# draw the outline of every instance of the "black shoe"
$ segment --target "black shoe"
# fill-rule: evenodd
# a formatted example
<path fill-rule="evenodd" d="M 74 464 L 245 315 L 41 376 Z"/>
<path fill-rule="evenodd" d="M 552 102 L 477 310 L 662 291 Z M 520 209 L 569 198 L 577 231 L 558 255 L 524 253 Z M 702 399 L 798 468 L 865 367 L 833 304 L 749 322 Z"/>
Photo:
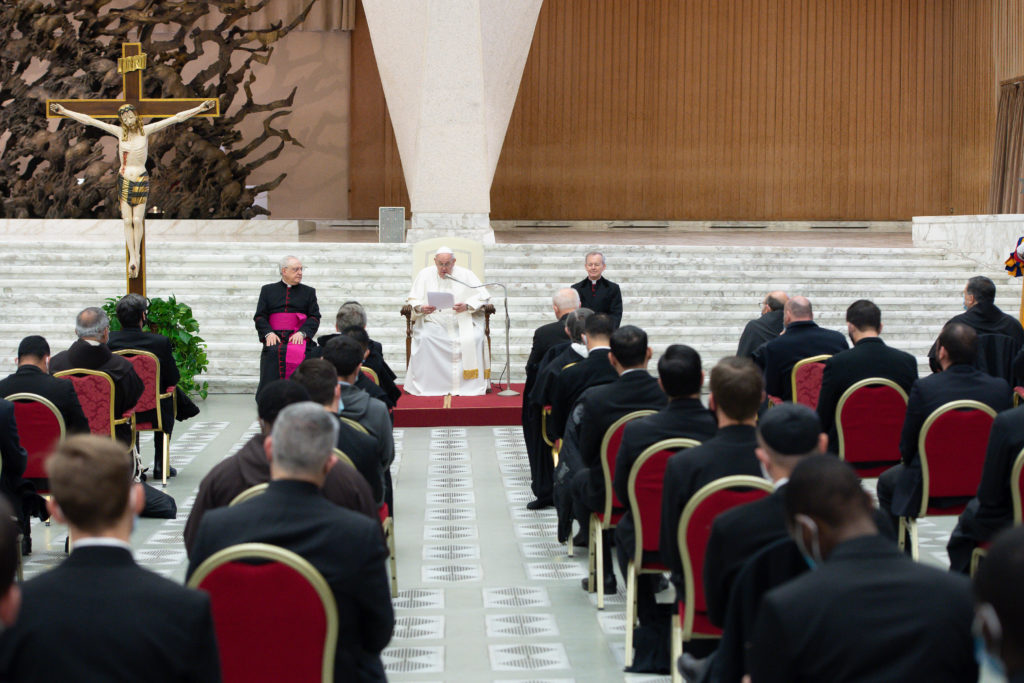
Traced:
<path fill-rule="evenodd" d="M 152 477 L 154 481 L 158 480 L 162 480 L 162 469 L 156 469 L 155 467 L 153 472 Z M 168 478 L 176 477 L 178 473 L 176 469 L 172 466 L 169 470 Z"/>
<path fill-rule="evenodd" d="M 612 595 L 617 593 L 617 582 L 614 574 L 606 574 L 604 582 L 604 593 L 607 595 Z M 585 577 L 581 581 L 582 589 L 589 592 L 589 579 Z"/>
<path fill-rule="evenodd" d="M 581 531 L 580 533 L 576 534 L 573 538 L 572 542 L 574 547 L 587 548 L 589 545 L 589 540 L 588 535 Z"/>
<path fill-rule="evenodd" d="M 538 498 L 526 504 L 526 510 L 539 510 L 551 507 L 553 506 L 553 499 L 549 497 L 544 498 Z"/>
<path fill-rule="evenodd" d="M 698 681 L 703 675 L 710 663 L 710 658 L 699 659 L 688 653 L 683 653 L 677 660 L 676 665 L 679 672 L 686 681 Z"/>

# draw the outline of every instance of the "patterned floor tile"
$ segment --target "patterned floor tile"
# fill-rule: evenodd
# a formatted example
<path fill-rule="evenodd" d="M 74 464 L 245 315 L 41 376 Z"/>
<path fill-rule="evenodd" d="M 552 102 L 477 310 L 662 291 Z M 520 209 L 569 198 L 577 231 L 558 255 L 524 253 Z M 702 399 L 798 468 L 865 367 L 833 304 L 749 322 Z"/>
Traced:
<path fill-rule="evenodd" d="M 512 504 L 524 504 L 534 500 L 534 495 L 530 489 L 507 489 L 507 499 Z"/>
<path fill-rule="evenodd" d="M 421 580 L 425 583 L 462 583 L 482 580 L 483 574 L 481 566 L 476 564 L 447 564 L 443 565 L 422 565 L 421 570 Z"/>
<path fill-rule="evenodd" d="M 450 476 L 467 476 L 471 474 L 471 469 L 469 463 L 431 463 L 428 468 L 427 477 Z"/>
<path fill-rule="evenodd" d="M 445 597 L 443 589 L 423 588 L 410 589 L 400 590 L 397 596 L 392 598 L 392 602 L 395 609 L 444 609 L 445 605 Z"/>
<path fill-rule="evenodd" d="M 442 427 L 438 428 L 431 428 L 431 441 L 456 438 L 466 438 L 467 434 L 466 428 L 460 427 Z"/>
<path fill-rule="evenodd" d="M 558 636 L 559 632 L 553 615 L 549 614 L 485 614 L 486 633 L 487 637 L 512 637 L 535 636 Z"/>
<path fill-rule="evenodd" d="M 530 510 L 523 508 L 516 508 L 511 510 L 511 517 L 518 522 L 551 522 L 557 520 L 557 513 L 553 507 L 536 510 Z"/>
<path fill-rule="evenodd" d="M 427 506 L 460 505 L 466 505 L 470 506 L 475 505 L 475 494 L 471 491 L 427 491 Z"/>
<path fill-rule="evenodd" d="M 547 607 L 551 605 L 547 590 L 541 587 L 525 586 L 514 586 L 510 587 L 483 588 L 483 603 L 485 608 L 532 607 Z"/>
<path fill-rule="evenodd" d="M 398 616 L 393 634 L 393 639 L 444 639 L 445 627 L 445 616 Z"/>
<path fill-rule="evenodd" d="M 544 539 L 548 540 L 553 539 L 557 540 L 557 521 L 548 522 L 538 521 L 518 524 L 514 524 L 516 536 L 521 538 L 540 539 Z"/>
<path fill-rule="evenodd" d="M 587 571 L 585 567 L 575 561 L 559 561 L 553 562 L 528 563 L 524 564 L 527 576 L 531 580 L 576 580 L 587 577 Z"/>
<path fill-rule="evenodd" d="M 575 679 L 557 678 L 558 679 L 548 678 L 530 678 L 528 679 L 499 679 L 494 682 L 497 683 L 575 683 Z"/>
<path fill-rule="evenodd" d="M 433 452 L 429 454 L 428 461 L 432 463 L 439 462 L 462 463 L 470 463 L 470 457 L 468 453 L 462 452 Z"/>
<path fill-rule="evenodd" d="M 424 521 L 429 523 L 434 522 L 446 522 L 469 521 L 475 519 L 475 510 L 471 508 L 445 507 L 434 507 L 426 509 L 425 514 Z"/>
<path fill-rule="evenodd" d="M 625 674 L 624 681 L 626 683 L 671 683 L 671 676 L 667 675 L 634 674 L 633 674 Z"/>
<path fill-rule="evenodd" d="M 492 669 L 496 671 L 569 669 L 569 661 L 563 645 L 559 643 L 544 644 L 489 645 L 488 648 Z"/>
<path fill-rule="evenodd" d="M 465 477 L 437 477 L 427 479 L 427 486 L 431 489 L 467 489 L 472 488 L 472 479 Z"/>
<path fill-rule="evenodd" d="M 526 558 L 535 559 L 553 559 L 557 558 L 568 557 L 566 545 L 555 541 L 541 541 L 520 544 L 521 551 Z"/>
<path fill-rule="evenodd" d="M 476 560 L 480 559 L 480 549 L 478 545 L 466 544 L 446 544 L 444 545 L 424 545 L 422 555 L 423 560 L 446 561 L 457 561 Z"/>
<path fill-rule="evenodd" d="M 607 636 L 619 636 L 625 634 L 625 610 L 611 611 L 607 610 L 601 610 L 596 612 L 599 623 L 602 630 Z"/>
<path fill-rule="evenodd" d="M 614 594 L 605 593 L 604 598 L 606 606 L 610 605 L 623 606 L 625 605 L 625 589 L 620 580 L 617 586 L 617 592 Z M 593 593 L 587 593 L 587 596 L 591 603 L 596 607 L 597 601 L 597 591 Z M 586 576 L 586 571 L 584 568 L 584 576 Z"/>
<path fill-rule="evenodd" d="M 503 481 L 505 488 L 529 488 L 532 484 L 532 478 L 528 475 L 516 475 L 518 476 L 504 477 Z"/>
<path fill-rule="evenodd" d="M 452 541 L 477 539 L 477 529 L 475 525 L 463 524 L 443 524 L 441 525 L 424 525 L 424 532 L 423 539 L 426 541 Z"/>
<path fill-rule="evenodd" d="M 403 673 L 435 673 L 444 671 L 445 648 L 441 646 L 421 646 L 417 647 L 399 646 L 393 646 L 384 650 L 381 656 L 384 666 L 385 672 L 390 674 Z"/>

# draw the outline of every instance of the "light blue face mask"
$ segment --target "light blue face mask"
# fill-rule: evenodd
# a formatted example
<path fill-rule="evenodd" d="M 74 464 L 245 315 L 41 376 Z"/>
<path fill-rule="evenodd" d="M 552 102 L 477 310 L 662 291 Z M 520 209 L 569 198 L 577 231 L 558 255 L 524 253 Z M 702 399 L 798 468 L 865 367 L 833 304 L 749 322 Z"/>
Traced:
<path fill-rule="evenodd" d="M 819 532 L 816 522 L 808 516 L 803 514 L 797 514 L 794 519 L 798 525 L 807 527 L 810 531 L 812 535 L 812 541 L 810 553 L 804 544 L 802 532 L 798 529 L 794 530 L 793 538 L 801 554 L 811 570 L 816 570 L 823 561 L 820 549 Z"/>
<path fill-rule="evenodd" d="M 992 681 L 1006 681 L 1005 667 L 1002 661 L 990 652 L 986 645 L 983 631 L 987 630 L 989 635 L 997 646 L 1001 639 L 1001 624 L 997 614 L 991 604 L 986 603 L 976 606 L 976 613 L 972 628 L 974 643 L 974 654 L 979 667 L 979 680 L 988 683 Z"/>

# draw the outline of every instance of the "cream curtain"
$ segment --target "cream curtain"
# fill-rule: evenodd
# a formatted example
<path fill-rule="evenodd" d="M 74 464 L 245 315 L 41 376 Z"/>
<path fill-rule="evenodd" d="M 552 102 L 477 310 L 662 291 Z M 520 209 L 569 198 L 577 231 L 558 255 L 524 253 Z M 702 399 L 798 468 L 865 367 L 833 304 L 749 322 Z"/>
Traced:
<path fill-rule="evenodd" d="M 1024 213 L 1024 137 L 1024 82 L 1018 81 L 1001 85 L 997 114 L 995 147 L 994 151 L 989 206 L 989 214 L 1011 214 Z"/>

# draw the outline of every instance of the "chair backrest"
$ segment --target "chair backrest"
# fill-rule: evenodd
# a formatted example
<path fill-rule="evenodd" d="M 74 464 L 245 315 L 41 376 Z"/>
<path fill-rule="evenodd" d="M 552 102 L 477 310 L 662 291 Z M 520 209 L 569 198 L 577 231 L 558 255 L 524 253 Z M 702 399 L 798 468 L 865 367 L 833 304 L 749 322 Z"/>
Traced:
<path fill-rule="evenodd" d="M 344 464 L 349 466 L 355 468 L 355 466 L 351 458 L 340 449 L 338 448 L 334 448 L 333 453 L 337 458 L 340 464 Z"/>
<path fill-rule="evenodd" d="M 135 407 L 135 413 L 153 410 L 159 405 L 161 390 L 159 385 L 160 369 L 160 362 L 156 355 L 147 351 L 135 349 L 125 349 L 112 352 L 126 358 L 132 365 L 136 373 L 144 384 L 144 389 Z M 157 421 L 161 420 L 158 412 Z"/>
<path fill-rule="evenodd" d="M 618 451 L 620 446 L 625 425 L 635 419 L 656 413 L 656 410 L 639 410 L 625 414 L 613 422 L 605 432 L 599 451 L 605 486 L 605 501 L 603 513 L 605 522 L 609 519 L 613 509 L 625 507 L 625 503 L 619 501 L 613 490 L 612 479 L 614 473 Z"/>
<path fill-rule="evenodd" d="M 28 479 L 47 479 L 44 463 L 59 442 L 63 440 L 66 434 L 66 425 L 58 408 L 49 400 L 39 395 L 30 393 L 14 393 L 5 398 L 14 404 L 14 411 L 20 445 L 26 450 L 27 458 L 25 469 L 22 476 Z"/>
<path fill-rule="evenodd" d="M 922 473 L 922 499 L 918 516 L 927 516 L 929 508 L 929 499 L 937 497 L 974 497 L 979 487 L 991 426 L 996 414 L 992 408 L 981 402 L 970 400 L 960 400 L 944 404 L 931 413 L 925 421 L 919 436 L 918 447 Z"/>
<path fill-rule="evenodd" d="M 858 465 L 871 463 L 871 474 L 881 473 L 876 471 L 898 463 L 900 459 L 899 443 L 906 414 L 907 394 L 898 384 L 888 379 L 876 377 L 859 381 L 850 386 L 841 396 L 837 404 L 835 418 L 838 440 L 839 457 L 859 469 Z"/>
<path fill-rule="evenodd" d="M 65 377 L 70 379 L 89 425 L 91 433 L 103 436 L 109 436 L 116 441 L 114 406 L 114 384 L 110 376 L 103 372 L 81 368 L 74 368 L 68 370 L 54 373 L 54 377 Z"/>
<path fill-rule="evenodd" d="M 685 594 L 682 599 L 685 607 L 683 623 L 683 639 L 688 639 L 694 632 L 694 619 L 697 612 L 706 613 L 705 593 L 703 585 L 703 570 L 706 547 L 714 519 L 723 512 L 734 507 L 758 500 L 772 493 L 773 485 L 765 479 L 747 475 L 736 475 L 718 479 L 702 487 L 688 501 L 680 517 L 677 529 L 678 545 L 681 557 L 684 577 Z"/>
<path fill-rule="evenodd" d="M 453 251 L 458 266 L 470 269 L 481 281 L 485 281 L 484 272 L 484 247 L 482 243 L 466 238 L 449 236 L 423 240 L 414 244 L 412 250 L 412 276 L 414 277 L 425 267 L 432 264 L 437 249 L 442 246 L 447 246 Z"/>
<path fill-rule="evenodd" d="M 251 486 L 235 496 L 229 503 L 229 507 L 239 504 L 264 493 L 268 487 L 267 481 L 262 483 Z"/>
<path fill-rule="evenodd" d="M 259 681 L 332 681 L 338 630 L 337 607 L 329 586 L 321 574 L 307 561 L 295 553 L 279 547 L 260 543 L 246 543 L 223 549 L 202 562 L 187 584 L 210 594 L 211 609 L 221 660 L 222 679 L 225 683 Z"/>
<path fill-rule="evenodd" d="M 824 368 L 824 361 L 831 357 L 828 353 L 802 359 L 795 364 L 791 373 L 792 393 L 792 401 L 816 409 L 821 388 Z"/>
<path fill-rule="evenodd" d="M 380 385 L 380 381 L 376 371 L 371 368 L 364 366 L 363 365 L 360 369 L 362 373 L 371 381 L 375 384 L 379 386 Z"/>
<path fill-rule="evenodd" d="M 357 421 L 353 419 L 347 417 L 341 416 L 340 419 L 342 423 L 346 424 L 356 430 L 365 434 L 369 434 L 368 429 L 363 425 Z"/>
<path fill-rule="evenodd" d="M 1018 525 L 1024 523 L 1024 493 L 1024 450 L 1023 448 L 1016 458 L 1011 471 L 1010 486 L 1013 509 L 1013 524 Z"/>
<path fill-rule="evenodd" d="M 663 489 L 665 471 L 669 458 L 681 450 L 699 445 L 699 441 L 686 438 L 673 438 L 657 442 L 644 450 L 639 456 L 631 468 L 628 484 L 629 503 L 635 530 L 635 539 L 634 560 L 642 567 L 643 551 L 653 552 L 659 549 Z M 652 533 L 643 533 L 646 528 Z"/>

